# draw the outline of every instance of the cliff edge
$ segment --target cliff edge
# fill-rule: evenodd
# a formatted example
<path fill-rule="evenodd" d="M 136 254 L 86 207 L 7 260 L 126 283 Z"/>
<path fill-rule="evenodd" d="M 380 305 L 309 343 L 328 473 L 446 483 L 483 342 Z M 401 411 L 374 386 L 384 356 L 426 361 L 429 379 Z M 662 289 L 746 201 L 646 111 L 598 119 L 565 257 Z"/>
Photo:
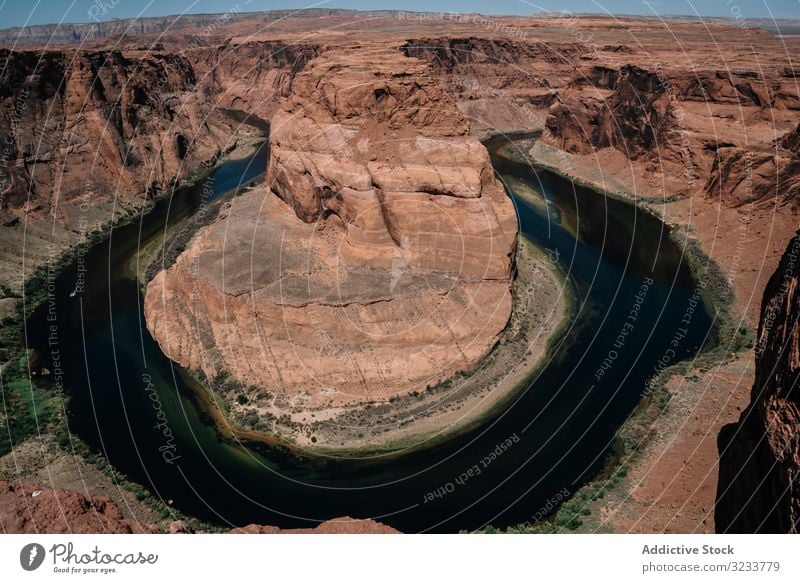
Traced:
<path fill-rule="evenodd" d="M 800 524 L 800 484 L 797 480 L 800 468 L 800 394 L 797 387 L 800 370 L 800 329 L 797 324 L 800 313 L 800 269 L 797 264 L 800 253 L 800 231 L 791 241 L 767 287 L 763 299 L 756 348 L 756 376 L 751 395 L 751 403 L 743 412 L 738 423 L 726 425 L 719 434 L 720 468 L 716 508 L 716 532 L 753 533 L 796 533 Z"/>

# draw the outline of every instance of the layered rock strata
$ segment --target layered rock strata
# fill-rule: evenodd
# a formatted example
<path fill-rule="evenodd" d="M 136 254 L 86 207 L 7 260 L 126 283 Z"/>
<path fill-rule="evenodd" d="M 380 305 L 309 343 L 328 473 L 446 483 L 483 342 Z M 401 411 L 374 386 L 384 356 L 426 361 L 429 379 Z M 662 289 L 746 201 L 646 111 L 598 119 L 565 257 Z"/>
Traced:
<path fill-rule="evenodd" d="M 517 233 L 516 216 L 511 202 L 494 176 L 486 149 L 469 132 L 468 123 L 422 61 L 405 56 L 396 46 L 345 46 L 314 59 L 294 81 L 292 95 L 272 119 L 267 186 L 232 200 L 216 222 L 199 234 L 171 268 L 158 274 L 148 286 L 145 305 L 149 328 L 170 358 L 213 379 L 224 373 L 243 386 L 255 385 L 262 390 L 250 392 L 253 413 L 262 415 L 274 404 L 326 407 L 380 400 L 421 390 L 458 371 L 472 369 L 496 344 L 512 311 L 510 288 Z"/>
<path fill-rule="evenodd" d="M 292 79 L 318 49 L 314 44 L 289 45 L 281 41 L 258 43 L 225 43 L 212 47 L 184 47 L 173 53 L 151 49 L 122 51 L 109 49 L 46 51 L 0 49 L 2 88 L 0 92 L 0 141 L 4 144 L 0 161 L 0 219 L 4 227 L 0 235 L 0 283 L 17 292 L 22 284 L 20 258 L 24 256 L 27 267 L 39 265 L 91 232 L 125 213 L 138 211 L 147 199 L 164 192 L 220 158 L 238 145 L 258 140 L 264 133 L 250 120 L 245 124 L 228 110 L 244 110 L 247 115 L 268 117 L 289 93 Z"/>
<path fill-rule="evenodd" d="M 621 154 L 620 161 L 634 162 L 630 169 L 610 167 L 612 171 L 628 175 L 635 166 L 667 176 L 662 186 L 672 194 L 705 196 L 731 207 L 774 200 L 796 202 L 798 191 L 797 180 L 798 154 L 785 144 L 796 130 L 788 132 L 784 138 L 775 139 L 775 133 L 788 126 L 800 104 L 781 72 L 770 70 L 759 73 L 747 71 L 687 71 L 665 68 L 659 64 L 655 67 L 597 65 L 578 71 L 550 107 L 542 138 L 544 143 L 578 156 L 596 156 L 605 149 L 613 148 Z"/>

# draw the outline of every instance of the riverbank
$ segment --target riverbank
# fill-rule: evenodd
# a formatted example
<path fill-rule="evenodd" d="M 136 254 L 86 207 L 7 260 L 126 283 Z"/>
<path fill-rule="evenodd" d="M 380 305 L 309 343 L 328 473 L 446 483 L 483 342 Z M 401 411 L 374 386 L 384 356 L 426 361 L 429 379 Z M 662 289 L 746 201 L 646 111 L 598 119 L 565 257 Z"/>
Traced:
<path fill-rule="evenodd" d="M 212 164 L 195 172 L 172 191 L 160 193 L 137 209 L 118 209 L 112 220 L 78 234 L 78 244 L 62 247 L 52 246 L 50 260 L 37 266 L 24 282 L 20 294 L 4 285 L 2 332 L 0 343 L 2 351 L 1 375 L 4 412 L 0 417 L 0 423 L 6 430 L 0 434 L 0 479 L 20 483 L 49 483 L 56 487 L 72 488 L 87 494 L 99 493 L 110 496 L 124 512 L 127 518 L 149 524 L 165 520 L 184 520 L 195 527 L 208 530 L 214 527 L 183 515 L 172 507 L 170 502 L 156 498 L 142 486 L 130 481 L 109 465 L 102 455 L 94 451 L 69 429 L 67 412 L 69 395 L 58 386 L 55 365 L 26 346 L 23 332 L 27 318 L 54 294 L 56 279 L 70 266 L 81 261 L 91 249 L 107 241 L 113 231 L 130 225 L 146 216 L 162 201 L 180 191 L 196 185 L 226 162 L 247 158 L 265 140 L 261 138 L 239 140 Z"/>
<path fill-rule="evenodd" d="M 197 402 L 214 422 L 221 435 L 241 441 L 251 446 L 278 447 L 296 456 L 327 457 L 367 457 L 403 454 L 436 445 L 484 423 L 504 410 L 543 367 L 575 313 L 574 295 L 567 278 L 545 254 L 522 236 L 518 248 L 516 277 L 513 286 L 513 307 L 510 321 L 495 347 L 474 371 L 463 371 L 422 392 L 364 405 L 326 409 L 324 416 L 319 409 L 278 407 L 266 413 L 274 422 L 270 432 L 265 432 L 260 418 L 248 426 L 247 407 L 237 407 L 233 397 L 226 399 L 223 392 L 213 389 L 221 383 L 218 379 L 208 380 L 196 372 L 184 371 L 184 375 L 195 392 Z"/>
<path fill-rule="evenodd" d="M 720 264 L 718 253 L 707 254 L 708 242 L 699 237 L 692 218 L 702 213 L 704 205 L 679 196 L 647 197 L 638 194 L 634 185 L 618 183 L 599 172 L 599 178 L 586 165 L 585 157 L 568 154 L 532 140 L 528 148 L 509 146 L 508 153 L 516 160 L 547 170 L 608 197 L 634 204 L 671 227 L 670 238 L 682 248 L 697 280 L 702 296 L 714 314 L 718 330 L 717 344 L 693 358 L 664 368 L 652 377 L 640 404 L 618 431 L 614 445 L 602 471 L 554 505 L 555 511 L 538 522 L 525 523 L 506 529 L 510 532 L 714 532 L 713 514 L 716 491 L 716 469 L 718 461 L 716 438 L 720 427 L 736 419 L 747 402 L 752 379 L 752 359 L 753 333 L 746 316 L 748 304 L 742 301 L 741 282 Z M 731 247 L 715 247 L 712 243 L 712 252 Z M 695 205 L 694 213 L 685 211 Z"/>

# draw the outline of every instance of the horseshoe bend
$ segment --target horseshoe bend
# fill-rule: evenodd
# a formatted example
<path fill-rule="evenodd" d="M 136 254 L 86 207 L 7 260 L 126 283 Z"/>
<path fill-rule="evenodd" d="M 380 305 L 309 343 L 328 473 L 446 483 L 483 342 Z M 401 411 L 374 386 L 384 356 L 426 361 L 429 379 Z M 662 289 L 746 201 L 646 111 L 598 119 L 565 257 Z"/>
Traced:
<path fill-rule="evenodd" d="M 329 47 L 293 79 L 291 94 L 270 120 L 268 172 L 264 184 L 226 204 L 216 221 L 201 231 L 171 267 L 157 274 L 147 287 L 145 310 L 149 329 L 170 358 L 208 378 L 242 386 L 225 393 L 227 406 L 268 421 L 288 414 L 293 420 L 278 427 L 309 444 L 312 424 L 319 427 L 312 436 L 325 444 L 338 436 L 324 431 L 340 415 L 355 416 L 356 406 L 368 406 L 422 393 L 459 373 L 472 373 L 502 337 L 512 312 L 512 275 L 517 247 L 517 222 L 514 207 L 494 173 L 485 147 L 469 133 L 468 121 L 445 92 L 428 63 L 403 54 L 401 47 L 376 44 Z"/>
<path fill-rule="evenodd" d="M 97 24 L 38 25 L 0 30 L 0 364 L 3 406 L 0 412 L 0 527 L 5 532 L 395 532 L 798 532 L 797 313 L 798 197 L 800 193 L 800 93 L 793 59 L 800 49 L 797 21 L 554 14 L 518 16 L 325 9 L 126 19 L 104 14 Z"/>

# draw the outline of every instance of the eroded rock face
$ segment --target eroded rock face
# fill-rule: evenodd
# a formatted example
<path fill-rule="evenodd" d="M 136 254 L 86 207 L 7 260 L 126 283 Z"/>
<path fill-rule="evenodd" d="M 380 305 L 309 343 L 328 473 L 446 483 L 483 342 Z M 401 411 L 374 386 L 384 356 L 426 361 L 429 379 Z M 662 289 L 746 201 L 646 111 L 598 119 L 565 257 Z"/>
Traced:
<path fill-rule="evenodd" d="M 216 47 L 188 49 L 185 54 L 191 62 L 198 81 L 198 90 L 220 107 L 235 109 L 257 115 L 264 119 L 269 119 L 282 100 L 290 94 L 293 77 L 322 49 L 315 43 L 292 43 L 277 40 L 273 41 L 233 43 L 228 42 Z"/>
<path fill-rule="evenodd" d="M 241 139 L 257 139 L 259 131 L 241 125 L 214 107 L 214 103 L 194 91 L 195 74 L 187 58 L 157 53 L 124 54 L 113 50 L 83 51 L 0 51 L 0 59 L 5 64 L 0 72 L 0 140 L 3 144 L 0 179 L 0 284 L 18 293 L 31 271 L 80 241 L 80 237 L 125 215 L 136 212 L 157 193 L 167 191 L 201 167 L 214 162 Z"/>
<path fill-rule="evenodd" d="M 760 148 L 728 147 L 720 149 L 712 167 L 710 176 L 705 188 L 709 195 L 720 199 L 730 206 L 738 206 L 766 201 L 775 201 L 796 206 L 800 200 L 800 125 L 777 140 L 775 144 Z"/>
<path fill-rule="evenodd" d="M 212 104 L 192 92 L 196 75 L 186 58 L 161 54 L 127 56 L 115 51 L 35 53 L 2 51 L 0 58 L 8 63 L 3 70 L 3 93 L 0 97 L 0 136 L 8 147 L 6 167 L 10 176 L 3 202 L 3 212 L 11 212 L 28 201 L 59 214 L 60 222 L 70 222 L 64 208 L 74 203 L 118 199 L 122 205 L 171 187 L 175 180 L 186 178 L 200 166 L 215 160 L 230 143 L 238 124 L 216 111 Z"/>
<path fill-rule="evenodd" d="M 147 288 L 146 307 L 149 328 L 169 357 L 212 378 L 226 370 L 237 381 L 270 391 L 264 401 L 249 403 L 259 415 L 276 406 L 322 407 L 375 400 L 422 390 L 457 371 L 471 369 L 495 345 L 511 314 L 510 283 L 518 227 L 512 203 L 494 177 L 486 149 L 468 133 L 468 124 L 423 62 L 406 56 L 395 46 L 368 45 L 338 48 L 315 59 L 294 79 L 293 94 L 271 121 L 270 159 L 266 186 L 234 199 L 216 222 L 199 234 L 171 268 L 157 275 Z"/>
<path fill-rule="evenodd" d="M 280 533 L 291 534 L 400 534 L 397 530 L 374 520 L 366 519 L 355 519 L 344 517 L 323 522 L 313 528 L 283 529 L 271 526 L 257 525 L 253 524 L 242 527 L 231 529 L 229 534 L 276 534 Z"/>
<path fill-rule="evenodd" d="M 582 42 L 566 42 L 562 39 L 545 42 L 535 42 L 514 34 L 513 28 L 509 35 L 498 38 L 482 38 L 478 36 L 450 37 L 433 37 L 409 39 L 403 47 L 405 54 L 428 62 L 446 89 L 456 99 L 459 110 L 468 118 L 472 134 L 484 136 L 499 133 L 527 132 L 540 131 L 543 127 L 547 109 L 557 97 L 556 89 L 569 83 L 574 65 L 590 49 Z"/>
<path fill-rule="evenodd" d="M 172 53 L 157 50 L 115 50 L 11 51 L 0 48 L 0 59 L 4 64 L 0 73 L 0 140 L 4 145 L 0 169 L 0 222 L 5 227 L 0 235 L 2 284 L 14 290 L 21 288 L 20 258 L 24 256 L 26 265 L 36 267 L 57 251 L 77 242 L 75 232 L 91 231 L 124 213 L 139 211 L 147 198 L 169 191 L 174 185 L 214 162 L 238 145 L 260 139 L 267 123 L 257 116 L 268 117 L 289 93 L 291 81 L 317 49 L 316 45 L 270 41 L 195 48 L 184 46 Z M 240 115 L 231 115 L 230 109 L 243 110 L 252 117 L 244 124 Z"/>
<path fill-rule="evenodd" d="M 642 164 L 648 171 L 683 177 L 674 187 L 680 195 L 701 195 L 718 200 L 730 207 L 773 200 L 795 204 L 800 190 L 797 180 L 799 166 L 797 153 L 788 146 L 792 132 L 782 140 L 765 140 L 787 116 L 786 111 L 798 108 L 797 96 L 788 91 L 785 78 L 772 69 L 761 72 L 746 70 L 729 71 L 687 70 L 662 67 L 659 62 L 655 67 L 593 65 L 579 70 L 549 109 L 542 141 L 572 154 L 589 156 L 609 147 L 624 153 L 625 159 Z M 741 127 L 731 124 L 734 119 Z"/>
<path fill-rule="evenodd" d="M 724 427 L 719 436 L 720 470 L 716 510 L 716 527 L 718 532 L 751 532 L 796 533 L 800 528 L 800 392 L 797 387 L 800 376 L 800 268 L 800 232 L 791 241 L 764 294 L 756 348 L 756 376 L 751 395 L 751 404 L 743 413 L 738 423 Z"/>
<path fill-rule="evenodd" d="M 106 496 L 86 496 L 75 491 L 45 488 L 40 486 L 16 484 L 0 480 L 0 531 L 6 534 L 19 533 L 47 533 L 58 534 L 65 533 L 86 534 L 90 533 L 123 534 L 157 532 L 158 528 L 125 518 L 118 506 Z"/>
<path fill-rule="evenodd" d="M 550 107 L 543 140 L 571 153 L 589 154 L 598 149 L 613 147 L 625 152 L 629 158 L 634 159 L 651 152 L 660 145 L 662 149 L 670 146 L 675 125 L 668 83 L 654 72 L 647 71 L 635 66 L 625 66 L 617 71 L 595 66 L 588 76 L 579 76 L 573 81 L 573 85 L 582 89 L 587 85 L 611 93 L 595 97 L 584 95 L 582 90 L 576 92 L 566 91 L 561 100 Z"/>

